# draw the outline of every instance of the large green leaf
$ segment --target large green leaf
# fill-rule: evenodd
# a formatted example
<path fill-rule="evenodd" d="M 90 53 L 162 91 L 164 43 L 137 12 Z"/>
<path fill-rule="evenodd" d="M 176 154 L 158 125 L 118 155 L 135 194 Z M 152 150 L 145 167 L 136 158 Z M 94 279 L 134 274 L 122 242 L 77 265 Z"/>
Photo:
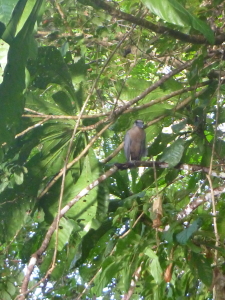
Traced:
<path fill-rule="evenodd" d="M 42 0 L 40 0 L 35 2 L 33 9 L 22 29 L 12 41 L 9 48 L 7 65 L 4 71 L 4 79 L 0 87 L 0 101 L 1 106 L 0 115 L 0 128 L 1 132 L 0 141 L 0 145 L 4 142 L 9 142 L 14 136 L 17 130 L 20 119 L 24 105 L 24 99 L 23 94 L 25 87 L 25 71 L 26 63 L 28 58 L 30 43 L 31 38 L 35 23 L 38 16 L 38 13 L 42 4 Z"/>
<path fill-rule="evenodd" d="M 11 18 L 9 23 L 6 28 L 1 38 L 10 44 L 15 36 L 16 34 L 17 28 L 19 23 L 22 18 L 22 17 L 24 10 L 25 7 L 27 3 L 27 0 L 19 0 L 13 12 L 12 18 Z M 34 4 L 33 2 L 32 9 Z M 21 26 L 20 30 L 22 28 Z"/>
<path fill-rule="evenodd" d="M 158 257 L 150 248 L 146 248 L 144 252 L 144 254 L 148 256 L 150 259 L 150 271 L 157 284 L 160 284 L 162 280 L 162 270 L 159 261 Z"/>
<path fill-rule="evenodd" d="M 212 283 L 213 275 L 211 264 L 211 261 L 202 256 L 202 254 L 200 254 L 192 252 L 191 257 L 191 261 L 190 261 L 192 268 L 193 268 L 197 269 L 197 273 L 200 279 L 205 285 L 209 287 Z"/>
<path fill-rule="evenodd" d="M 72 85 L 71 76 L 68 69 L 68 66 L 66 65 L 60 52 L 56 47 L 51 46 L 47 47 L 39 47 L 38 52 L 37 59 L 29 61 L 28 69 L 32 77 L 34 77 L 33 85 L 40 89 L 45 89 L 51 83 L 55 83 L 61 85 L 65 84 L 68 88 L 73 90 Z"/>
<path fill-rule="evenodd" d="M 182 157 L 184 150 L 184 140 L 180 139 L 178 140 L 177 140 L 170 146 L 164 150 L 162 155 L 160 159 L 160 161 L 164 161 L 168 163 L 170 167 L 173 167 L 177 165 L 180 161 Z"/>
<path fill-rule="evenodd" d="M 203 34 L 210 43 L 214 43 L 214 34 L 213 32 L 207 24 L 199 19 L 193 15 L 181 5 L 178 1 L 174 0 L 142 0 L 143 3 L 155 14 L 164 20 L 170 23 L 171 23 L 184 27 L 189 27 L 189 26 L 197 30 Z"/>
<path fill-rule="evenodd" d="M 193 222 L 189 227 L 185 229 L 181 232 L 176 235 L 176 240 L 177 238 L 178 243 L 183 244 L 185 244 L 193 234 L 194 233 L 198 230 L 202 223 L 202 220 L 198 218 L 198 219 Z"/>
<path fill-rule="evenodd" d="M 74 107 L 72 104 L 72 99 L 73 99 L 69 93 L 63 89 L 62 91 L 62 86 L 56 84 L 52 84 L 52 89 L 54 89 L 54 93 L 53 94 L 51 89 L 50 91 L 45 93 L 45 95 L 41 98 L 40 99 L 39 94 L 32 92 L 27 92 L 26 95 L 26 104 L 28 108 L 39 112 L 41 112 L 39 113 L 58 115 L 72 115 L 74 112 Z M 67 120 L 66 124 L 71 124 L 75 125 L 73 120 Z M 57 120 L 58 124 L 60 122 L 65 122 L 65 120 Z M 32 120 L 36 122 L 36 119 Z"/>
<path fill-rule="evenodd" d="M 122 265 L 120 261 L 116 261 L 112 258 L 114 257 L 109 257 L 107 258 L 106 258 L 103 265 L 102 270 L 96 281 L 96 284 L 94 288 L 93 289 L 95 294 L 99 296 L 100 296 L 102 292 L 102 289 L 110 282 L 112 277 L 116 277 L 114 276 L 122 269 Z"/>
<path fill-rule="evenodd" d="M 3 0 L 2 2 L 1 0 L 0 13 L 0 21 L 6 24 L 7 24 L 11 17 L 12 13 L 12 12 L 14 8 L 18 2 L 18 1 L 19 0 Z M 27 1 L 27 0 L 25 1 L 20 1 L 19 2 L 23 2 L 23 3 Z"/>
<path fill-rule="evenodd" d="M 61 251 L 65 245 L 69 242 L 70 236 L 73 230 L 76 226 L 76 223 L 73 221 L 69 219 L 61 218 L 60 221 L 59 225 L 58 238 L 58 250 Z M 55 245 L 56 233 L 55 231 L 51 240 L 51 245 L 50 243 L 49 247 L 54 248 Z"/>
<path fill-rule="evenodd" d="M 19 196 L 20 194 L 24 196 L 13 197 L 11 190 L 7 190 L 2 193 L 0 198 L 1 200 L 1 204 L 0 217 L 2 221 L 0 228 L 1 235 L 0 233 L 0 241 L 4 241 L 12 239 L 22 228 L 27 222 L 29 220 L 29 216 L 28 212 L 34 208 L 35 204 L 33 199 L 27 195 L 27 191 L 25 185 L 23 184 L 13 189 Z M 13 204 L 13 210 L 12 207 L 12 202 Z"/>
<path fill-rule="evenodd" d="M 77 221 L 84 229 L 87 233 L 91 228 L 95 228 L 101 224 L 96 220 L 99 218 L 101 219 L 105 213 L 105 209 L 103 209 L 105 198 L 100 197 L 99 202 L 97 197 L 98 195 L 98 187 L 89 192 L 86 196 L 82 198 L 70 209 L 66 215 L 71 218 Z M 99 168 L 98 163 L 94 154 L 92 150 L 89 150 L 89 154 L 85 158 L 82 166 L 81 167 L 81 173 L 77 176 L 78 180 L 74 181 L 74 175 L 72 175 L 71 171 L 67 174 L 66 178 L 64 194 L 63 199 L 63 205 L 64 205 L 75 197 L 82 189 L 86 187 L 94 180 L 98 178 L 99 174 Z M 58 184 L 53 187 L 46 196 L 42 198 L 41 204 L 44 208 L 47 218 L 51 216 L 56 216 L 58 209 L 58 194 L 61 187 L 61 184 L 59 180 Z M 84 228 L 85 224 L 87 226 Z"/>

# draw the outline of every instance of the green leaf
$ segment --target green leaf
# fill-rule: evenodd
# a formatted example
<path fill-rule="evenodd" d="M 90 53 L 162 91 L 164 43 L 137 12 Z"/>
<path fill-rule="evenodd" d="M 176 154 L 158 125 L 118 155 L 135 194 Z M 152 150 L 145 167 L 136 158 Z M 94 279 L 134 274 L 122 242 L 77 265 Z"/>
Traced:
<path fill-rule="evenodd" d="M 156 283 L 156 284 L 160 284 L 162 281 L 163 280 L 162 275 L 162 269 L 159 262 L 158 258 L 154 259 L 153 259 L 150 264 L 150 271 Z"/>
<path fill-rule="evenodd" d="M 7 300 L 11 300 L 12 299 L 8 292 L 9 291 L 1 291 L 0 294 L 1 299 Z"/>
<path fill-rule="evenodd" d="M 5 67 L 7 64 L 7 56 L 9 48 L 9 44 L 7 43 L 2 40 L 0 40 L 0 46 L 1 44 L 0 51 L 0 75 L 1 75 L 0 79 L 0 83 L 1 83 L 3 79 L 3 75 Z"/>
<path fill-rule="evenodd" d="M 77 62 L 69 66 L 69 69 L 71 73 L 73 82 L 77 84 L 78 83 L 82 82 L 85 79 L 88 67 L 85 63 L 85 62 L 84 58 L 80 58 Z"/>
<path fill-rule="evenodd" d="M 157 284 L 160 284 L 162 281 L 162 269 L 160 265 L 158 257 L 155 252 L 148 247 L 144 250 L 144 254 L 148 256 L 151 260 L 150 265 L 150 271 L 153 277 Z"/>
<path fill-rule="evenodd" d="M 123 265 L 121 262 L 119 262 L 115 261 L 113 257 L 110 257 L 106 258 L 103 264 L 101 274 L 100 272 L 100 276 L 97 277 L 97 280 L 95 280 L 95 284 L 94 291 L 98 297 L 99 296 L 102 294 L 102 289 L 107 286 L 107 285 L 111 280 L 111 278 L 115 277 L 116 274 L 122 269 Z"/>
<path fill-rule="evenodd" d="M 37 59 L 29 61 L 28 69 L 32 77 L 35 77 L 35 80 L 33 81 L 33 85 L 38 88 L 42 89 L 46 89 L 47 85 L 51 83 L 55 83 L 61 85 L 65 84 L 70 92 L 73 90 L 71 78 L 68 67 L 65 63 L 63 58 L 60 52 L 57 48 L 52 46 L 46 47 L 39 47 L 38 52 Z M 42 76 L 38 76 L 39 73 Z"/>
<path fill-rule="evenodd" d="M 23 94 L 25 87 L 25 68 L 29 53 L 30 41 L 33 31 L 36 20 L 38 16 L 38 13 L 42 4 L 42 0 L 40 0 L 35 2 L 32 11 L 29 16 L 22 29 L 12 41 L 9 50 L 8 55 L 8 59 L 7 64 L 4 71 L 4 79 L 0 87 L 1 110 L 0 111 L 0 129 L 1 133 L 0 138 L 0 144 L 3 144 L 5 142 L 10 142 L 13 137 L 15 136 L 24 106 L 24 99 Z"/>
<path fill-rule="evenodd" d="M 64 193 L 63 198 L 63 205 L 66 205 L 66 203 L 76 197 L 79 192 L 90 184 L 92 181 L 97 179 L 99 175 L 99 166 L 94 153 L 92 149 L 89 149 L 89 153 L 86 156 L 81 166 L 80 167 L 82 172 L 78 174 L 76 182 L 73 181 L 75 176 L 70 172 L 67 173 L 66 177 Z M 97 198 L 98 192 L 99 186 L 89 191 L 89 193 L 78 201 L 67 213 L 66 216 L 77 221 L 80 226 L 81 224 L 86 232 L 90 229 L 90 227 L 84 228 L 93 219 L 98 218 L 97 213 L 98 203 Z M 57 214 L 58 208 L 58 197 L 61 186 L 60 182 L 59 184 L 54 186 L 50 192 L 42 199 L 41 204 L 45 212 L 48 216 L 49 221 L 51 221 L 51 218 Z M 94 227 L 97 225 L 93 223 Z M 48 157 L 51 159 L 51 156 Z M 59 157 L 60 160 L 60 154 Z"/>
<path fill-rule="evenodd" d="M 105 182 L 103 182 L 99 184 L 99 186 L 97 198 L 97 207 L 96 216 L 97 220 L 101 222 L 105 220 L 106 216 L 108 215 L 109 197 L 109 193 L 108 188 Z"/>
<path fill-rule="evenodd" d="M 202 220 L 199 218 L 193 222 L 189 227 L 185 229 L 181 232 L 176 235 L 176 239 L 178 243 L 182 244 L 186 244 L 189 239 L 192 235 L 194 233 L 200 228 L 202 224 Z"/>
<path fill-rule="evenodd" d="M 4 204 L 4 211 L 2 208 L 0 211 L 0 217 L 2 221 L 1 228 L 5 228 L 0 230 L 0 240 L 11 239 L 13 238 L 18 231 L 22 228 L 29 218 L 29 214 L 27 212 L 31 211 L 35 205 L 35 202 L 26 196 L 21 197 L 19 201 L 18 199 L 18 195 L 16 198 L 13 198 L 14 202 L 13 203 L 13 210 L 12 207 L 12 203 L 8 200 L 12 199 L 10 197 L 10 191 L 9 193 L 6 189 L 5 194 L 1 194 L 0 198 L 2 202 L 6 202 Z M 26 188 L 22 185 L 16 185 L 13 189 L 15 193 L 20 193 L 20 188 L 22 189 L 24 194 L 26 194 L 27 193 Z"/>
<path fill-rule="evenodd" d="M 66 92 L 62 91 L 59 91 L 52 95 L 53 100 L 57 103 L 56 104 L 67 114 L 70 115 L 73 110 L 73 107 L 70 98 Z"/>
<path fill-rule="evenodd" d="M 160 124 L 156 123 L 158 124 L 156 125 L 149 126 L 149 127 L 145 129 L 146 135 L 146 142 L 151 141 L 157 136 L 158 136 L 159 133 L 160 135 L 161 129 L 162 131 Z"/>
<path fill-rule="evenodd" d="M 16 184 L 21 185 L 23 183 L 24 179 L 24 175 L 22 171 L 20 170 L 18 170 L 14 172 L 14 177 Z"/>
<path fill-rule="evenodd" d="M 197 246 L 189 240 L 186 242 L 186 244 L 193 252 L 197 253 L 201 253 L 202 249 L 201 247 Z"/>
<path fill-rule="evenodd" d="M 122 271 L 123 273 L 123 279 L 125 292 L 129 292 L 128 291 L 130 287 L 132 276 L 132 271 L 133 271 L 130 265 L 126 264 Z"/>
<path fill-rule="evenodd" d="M 7 283 L 7 289 L 8 293 L 12 296 L 15 294 L 16 290 L 16 289 L 13 283 L 9 281 Z"/>
<path fill-rule="evenodd" d="M 33 93 L 27 92 L 26 97 L 26 103 L 29 108 L 41 112 L 45 114 L 62 115 L 68 114 L 68 109 L 70 106 L 70 115 L 72 115 L 74 111 L 74 107 L 72 106 L 71 97 L 67 92 L 61 90 L 60 87 L 55 84 L 51 85 L 53 86 L 54 90 L 56 90 L 57 97 L 56 101 L 54 101 L 54 94 L 51 93 L 49 94 L 46 93 L 44 97 L 40 98 L 38 97 Z M 74 124 L 74 121 L 70 120 L 67 120 L 66 124 Z M 60 123 L 59 119 L 58 121 L 58 125 Z M 60 100 L 59 98 L 58 96 L 60 96 Z M 63 127 L 66 128 L 66 126 Z"/>
<path fill-rule="evenodd" d="M 76 224 L 73 220 L 62 218 L 61 217 L 59 225 L 58 238 L 58 251 L 61 251 L 65 245 L 69 242 L 70 236 L 72 232 L 76 225 Z M 51 240 L 49 247 L 54 249 L 55 245 L 56 233 L 55 231 Z"/>
<path fill-rule="evenodd" d="M 127 207 L 125 208 L 130 209 L 133 205 L 133 203 L 136 203 L 137 198 L 143 198 L 145 196 L 145 192 L 144 191 L 139 193 L 138 193 L 124 199 L 123 198 L 124 203 L 124 207 Z"/>
<path fill-rule="evenodd" d="M 153 250 L 152 251 L 149 247 L 145 249 L 144 254 L 148 256 L 149 258 L 158 259 L 158 257 Z"/>
<path fill-rule="evenodd" d="M 0 185 L 0 193 L 4 191 L 5 189 L 9 184 L 8 178 L 7 180 L 6 178 L 3 182 L 3 179 Z"/>
<path fill-rule="evenodd" d="M 202 33 L 206 38 L 209 42 L 213 44 L 214 40 L 214 34 L 210 27 L 204 22 L 199 19 L 193 15 L 183 7 L 180 3 L 175 0 L 142 0 L 142 1 L 150 10 L 151 11 L 162 19 L 170 23 L 175 24 L 179 26 L 186 27 L 190 26 Z"/>
<path fill-rule="evenodd" d="M 20 21 L 23 14 L 24 9 L 27 3 L 27 0 L 21 0 L 17 2 L 17 5 L 16 5 L 9 23 L 8 24 L 2 36 L 2 39 L 9 43 L 11 43 L 16 34 L 17 30 L 17 27 Z"/>
<path fill-rule="evenodd" d="M 173 222 L 169 228 L 169 229 L 163 232 L 162 239 L 165 239 L 168 243 L 172 244 L 170 243 L 174 243 L 174 234 L 179 228 L 180 230 L 180 226 L 178 222 Z"/>
<path fill-rule="evenodd" d="M 183 155 L 184 149 L 184 140 L 180 139 L 177 139 L 172 145 L 168 147 L 164 150 L 162 155 L 160 159 L 160 161 L 163 161 L 168 163 L 170 167 L 173 167 L 177 165 L 180 161 Z"/>
<path fill-rule="evenodd" d="M 12 12 L 18 1 L 19 0 L 10 0 L 6 1 L 2 1 L 1 3 L 0 10 L 0 21 L 6 24 L 7 24 L 10 19 L 12 15 Z M 25 2 L 23 1 L 19 1 L 19 2 Z"/>
<path fill-rule="evenodd" d="M 197 273 L 199 277 L 199 278 L 207 287 L 211 286 L 213 277 L 213 270 L 211 266 L 211 261 L 207 259 L 200 254 L 199 254 L 192 252 L 191 258 L 191 262 L 192 267 L 197 269 Z"/>
<path fill-rule="evenodd" d="M 98 190 L 98 185 L 96 188 L 91 190 L 87 195 L 82 198 L 68 211 L 67 216 L 75 218 L 79 220 L 79 224 L 87 224 L 91 219 L 96 217 L 97 210 L 98 204 L 97 200 Z M 68 185 L 69 188 L 65 194 L 65 199 L 71 199 L 76 196 L 78 192 L 90 184 L 94 180 L 98 178 L 99 174 L 99 167 L 94 153 L 91 148 L 88 155 L 85 158 L 83 168 L 81 175 L 74 186 L 73 188 Z"/>
<path fill-rule="evenodd" d="M 129 248 L 126 246 L 128 245 L 133 248 L 141 241 L 141 237 L 138 233 L 137 235 L 132 229 L 123 239 L 119 239 L 118 244 L 117 242 L 116 253 L 118 255 L 122 255 L 127 252 L 128 254 L 129 252 Z"/>

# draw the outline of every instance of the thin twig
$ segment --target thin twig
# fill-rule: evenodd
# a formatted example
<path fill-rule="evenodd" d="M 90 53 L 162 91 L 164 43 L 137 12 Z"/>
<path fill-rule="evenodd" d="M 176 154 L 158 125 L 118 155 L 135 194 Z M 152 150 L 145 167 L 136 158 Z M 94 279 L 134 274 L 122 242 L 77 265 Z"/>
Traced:
<path fill-rule="evenodd" d="M 214 262 L 215 266 L 217 266 L 218 258 L 218 251 L 217 247 L 219 246 L 220 241 L 217 224 L 217 216 L 215 199 L 214 194 L 213 186 L 211 178 L 212 169 L 214 156 L 217 133 L 218 122 L 219 112 L 220 89 L 221 83 L 221 78 L 219 75 L 219 83 L 217 89 L 217 97 L 216 116 L 216 120 L 214 130 L 214 136 L 212 150 L 211 158 L 210 163 L 209 172 L 207 176 L 206 174 L 210 187 L 211 190 L 212 206 L 213 221 L 215 238 L 216 239 L 215 244 L 216 248 L 214 252 Z M 217 298 L 216 293 L 216 286 L 214 286 L 213 289 L 213 298 L 215 299 Z"/>
<path fill-rule="evenodd" d="M 51 118 L 47 117 L 45 118 L 44 119 L 44 120 L 39 121 L 41 122 L 36 123 L 33 125 L 27 128 L 26 129 L 15 136 L 15 139 L 26 134 L 28 132 L 35 128 L 39 127 L 40 126 Z M 6 142 L 1 145 L 3 146 L 7 145 L 7 144 Z"/>

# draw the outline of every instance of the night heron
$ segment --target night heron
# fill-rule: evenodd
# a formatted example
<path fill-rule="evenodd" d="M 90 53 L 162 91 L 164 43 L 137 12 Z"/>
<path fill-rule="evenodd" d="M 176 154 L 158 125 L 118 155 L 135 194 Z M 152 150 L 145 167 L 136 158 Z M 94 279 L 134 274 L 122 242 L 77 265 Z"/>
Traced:
<path fill-rule="evenodd" d="M 124 150 L 127 161 L 136 161 L 141 160 L 141 157 L 146 155 L 146 144 L 145 142 L 146 138 L 146 134 L 143 128 L 144 124 L 142 120 L 136 120 L 132 128 L 129 130 L 127 132 L 124 139 Z"/>

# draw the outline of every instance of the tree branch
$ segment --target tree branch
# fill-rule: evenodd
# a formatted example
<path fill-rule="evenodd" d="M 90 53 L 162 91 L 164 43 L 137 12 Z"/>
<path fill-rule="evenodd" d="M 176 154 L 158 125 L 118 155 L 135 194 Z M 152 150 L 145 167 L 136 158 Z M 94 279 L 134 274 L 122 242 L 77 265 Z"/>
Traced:
<path fill-rule="evenodd" d="M 137 161 L 133 162 L 128 162 L 123 164 L 119 163 L 116 163 L 115 166 L 120 170 L 124 170 L 139 167 L 147 167 L 152 168 L 155 166 L 159 168 L 168 168 L 170 167 L 168 163 L 164 162 L 156 161 Z M 186 164 L 179 164 L 173 168 L 177 169 L 194 172 L 200 171 L 204 173 L 208 174 L 209 170 L 209 168 L 207 167 L 203 167 L 198 165 Z M 216 177 L 221 179 L 225 179 L 225 173 L 223 172 L 212 171 L 211 174 L 211 176 Z"/>
<path fill-rule="evenodd" d="M 32 256 L 28 264 L 24 279 L 21 288 L 21 293 L 17 299 L 22 300 L 24 300 L 27 293 L 29 293 L 28 288 L 28 284 L 30 280 L 30 277 L 33 271 L 38 259 L 43 253 L 46 250 L 52 236 L 56 229 L 57 225 L 57 220 L 62 218 L 71 207 L 76 203 L 84 196 L 88 194 L 88 192 L 94 188 L 113 174 L 118 170 L 116 166 L 114 166 L 106 172 L 97 179 L 95 180 L 85 188 L 78 193 L 78 195 L 65 205 L 60 211 L 60 212 L 54 219 L 46 234 L 41 246 L 40 247 Z"/>
<path fill-rule="evenodd" d="M 27 267 L 27 270 L 21 288 L 21 295 L 17 298 L 20 300 L 24 300 L 26 294 L 30 291 L 27 291 L 29 280 L 30 282 L 30 277 L 37 262 L 37 261 L 46 249 L 55 230 L 57 226 L 57 220 L 61 219 L 75 203 L 76 203 L 91 190 L 109 177 L 113 174 L 118 170 L 122 170 L 130 168 L 143 167 L 153 167 L 155 166 L 161 168 L 167 168 L 169 167 L 168 163 L 160 162 L 137 161 L 135 162 L 130 162 L 123 164 L 116 164 L 110 169 L 102 175 L 96 180 L 95 180 L 88 186 L 78 193 L 78 195 L 74 198 L 66 205 L 61 209 L 59 214 L 55 218 L 48 230 L 42 243 L 41 247 L 33 254 Z M 175 167 L 177 169 L 191 171 L 201 171 L 207 173 L 209 172 L 209 168 L 203 167 L 196 165 L 180 164 Z M 185 217 L 190 209 L 190 206 L 178 214 L 178 219 Z M 225 173 L 219 173 L 212 170 L 211 175 L 216 177 L 225 178 Z M 195 205 L 191 204 L 192 210 L 196 205 L 196 204 L 200 205 L 203 201 L 203 200 L 199 201 L 195 201 Z M 218 193 L 222 194 L 221 193 L 225 192 L 225 188 L 221 189 L 218 189 Z M 216 196 L 216 190 L 215 193 Z M 204 197 L 207 198 L 207 196 Z"/>
<path fill-rule="evenodd" d="M 113 120 L 126 111 L 128 108 L 142 99 L 152 91 L 159 87 L 164 82 L 192 64 L 194 60 L 190 60 L 182 65 L 182 66 L 176 69 L 165 75 L 139 95 L 131 100 L 123 106 L 114 111 L 114 113 L 106 118 L 99 121 L 102 124 L 111 121 L 111 123 L 107 124 L 89 143 L 81 153 L 72 161 L 66 166 L 67 170 L 73 166 L 78 160 L 86 154 L 88 150 L 107 128 L 111 126 Z M 39 199 L 47 192 L 62 175 L 62 170 L 64 169 L 61 169 L 59 173 L 53 178 L 39 195 L 38 198 Z M 175 107 L 174 110 L 178 110 L 192 100 L 192 97 L 189 97 Z M 157 119 L 161 119 L 168 115 L 163 115 Z M 196 93 L 196 95 L 203 93 L 203 91 Z M 150 122 L 149 122 L 148 126 L 152 123 Z"/>
<path fill-rule="evenodd" d="M 193 97 L 191 96 L 189 97 L 188 97 L 181 102 L 168 113 L 166 114 L 164 114 L 150 121 L 146 124 L 146 127 L 148 127 L 158 122 L 168 116 L 171 115 L 171 111 L 173 112 L 177 111 L 182 108 L 186 106 L 188 103 L 192 101 Z M 106 163 L 112 159 L 123 147 L 123 141 L 109 156 L 102 160 L 102 163 Z M 198 97 L 203 93 L 206 91 L 204 90 L 201 91 L 196 93 L 195 96 Z"/>
<path fill-rule="evenodd" d="M 147 108 L 156 104 L 164 101 L 181 94 L 187 92 L 192 91 L 200 87 L 202 87 L 207 85 L 212 81 L 210 80 L 199 83 L 194 86 L 187 87 L 170 93 L 170 94 L 163 96 L 142 105 L 133 107 L 128 109 L 124 111 L 124 114 L 132 112 L 141 110 Z M 40 114 L 42 115 L 35 113 L 37 114 L 26 114 L 22 115 L 22 117 L 27 118 L 40 118 L 57 119 L 55 120 L 62 119 L 68 119 L 77 120 L 78 116 L 57 115 L 52 115 Z M 101 117 L 109 116 L 111 114 L 111 110 L 110 112 L 101 113 L 92 115 L 83 115 L 82 114 L 81 119 L 95 119 Z M 82 131 L 84 131 L 96 128 L 96 126 L 97 122 L 93 128 L 93 125 L 80 128 L 78 128 Z M 139 99 L 141 100 L 143 97 Z M 27 110 L 25 107 L 25 111 Z"/>
<path fill-rule="evenodd" d="M 192 199 L 191 199 L 189 204 L 181 211 L 177 214 L 177 220 L 184 219 L 202 204 L 208 201 L 211 201 L 212 197 L 212 189 L 211 191 L 207 193 L 203 196 L 195 198 L 194 196 Z M 213 189 L 213 192 L 214 196 L 218 196 L 217 197 L 224 193 L 225 193 L 225 186 L 221 186 L 218 188 Z"/>
<path fill-rule="evenodd" d="M 169 35 L 174 38 L 182 41 L 187 43 L 200 44 L 206 44 L 210 45 L 210 44 L 204 36 L 200 35 L 188 35 L 173 29 L 163 26 L 156 25 L 153 23 L 142 18 L 142 19 L 121 11 L 114 8 L 112 6 L 105 2 L 101 0 L 91 0 L 90 6 L 91 5 L 95 5 L 103 9 L 108 12 L 111 16 L 122 19 L 137 25 L 141 26 L 150 30 L 156 33 Z M 214 44 L 217 45 L 222 44 L 225 40 L 225 34 L 221 34 L 217 36 L 216 36 Z"/>

